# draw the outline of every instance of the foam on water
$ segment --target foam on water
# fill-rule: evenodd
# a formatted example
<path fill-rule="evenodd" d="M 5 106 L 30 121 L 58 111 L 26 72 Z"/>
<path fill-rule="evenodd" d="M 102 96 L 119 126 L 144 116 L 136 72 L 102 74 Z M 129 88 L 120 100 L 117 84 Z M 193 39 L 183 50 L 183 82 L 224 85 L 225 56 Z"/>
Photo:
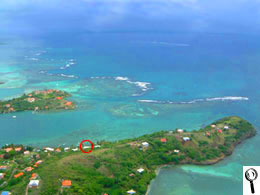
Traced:
<path fill-rule="evenodd" d="M 190 45 L 189 44 L 181 43 L 176 43 L 166 42 L 158 41 L 154 41 L 150 43 L 154 44 L 158 45 L 156 44 L 161 45 L 174 46 L 179 47 L 189 47 Z"/>
<path fill-rule="evenodd" d="M 147 103 L 165 104 L 192 104 L 200 102 L 205 102 L 222 101 L 247 101 L 250 99 L 247 97 L 231 96 L 226 96 L 224 97 L 209 98 L 203 99 L 198 99 L 190 101 L 184 102 L 180 102 L 166 101 L 150 100 L 138 100 L 138 102 Z"/>

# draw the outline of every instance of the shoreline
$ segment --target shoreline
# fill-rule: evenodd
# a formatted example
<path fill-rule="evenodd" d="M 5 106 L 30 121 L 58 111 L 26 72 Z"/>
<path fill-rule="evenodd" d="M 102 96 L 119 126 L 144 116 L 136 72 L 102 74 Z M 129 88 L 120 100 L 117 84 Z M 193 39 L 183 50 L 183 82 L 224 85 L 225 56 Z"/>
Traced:
<path fill-rule="evenodd" d="M 133 191 L 139 194 L 144 194 L 148 195 L 151 191 L 152 183 L 163 167 L 178 166 L 188 164 L 204 166 L 215 164 L 232 154 L 236 146 L 245 140 L 256 135 L 256 129 L 251 123 L 239 117 L 233 116 L 223 118 L 201 129 L 188 132 L 182 129 L 178 129 L 170 131 L 161 131 L 154 133 L 141 136 L 136 138 L 120 140 L 116 142 L 106 141 L 102 141 L 95 143 L 93 152 L 86 159 L 86 154 L 81 152 L 79 146 L 71 145 L 70 147 L 62 146 L 53 148 L 47 147 L 39 149 L 22 145 L 7 145 L 2 148 L 1 153 L 5 162 L 9 158 L 9 163 L 13 163 L 13 158 L 22 160 L 29 147 L 32 153 L 44 161 L 43 165 L 36 169 L 36 173 L 40 175 L 44 187 L 37 189 L 40 193 L 44 193 L 46 189 L 50 189 L 54 191 L 58 191 L 59 185 L 51 185 L 56 182 L 61 178 L 71 179 L 77 189 L 84 192 L 89 189 L 96 189 L 95 194 L 105 193 L 112 194 L 120 192 L 122 194 L 129 191 Z M 14 185 L 11 188 L 13 192 L 23 191 L 26 186 Z M 86 178 L 81 180 L 74 179 L 73 175 L 77 175 L 78 178 Z M 74 194 L 78 191 L 72 191 L 68 189 L 68 194 Z M 19 171 L 23 171 L 27 166 L 25 163 Z M 24 172 L 26 177 L 23 177 L 23 182 L 28 177 L 28 173 Z M 18 147 L 22 148 L 20 152 L 15 152 Z M 88 186 L 81 185 L 88 181 Z M 93 188 L 98 184 L 100 188 Z M 55 174 L 52 172 L 55 168 Z M 91 180 L 87 179 L 91 176 Z"/>
<path fill-rule="evenodd" d="M 166 165 L 161 165 L 156 168 L 155 173 L 156 174 L 155 178 L 151 180 L 151 181 L 147 187 L 147 193 L 146 191 L 145 195 L 149 195 L 150 191 L 151 191 L 152 183 L 156 178 L 159 174 L 162 168 L 170 167 L 173 168 L 175 166 L 195 165 L 196 166 L 208 166 L 213 165 L 219 163 L 219 162 L 224 160 L 228 157 L 232 155 L 237 145 L 239 145 L 246 140 L 255 136 L 256 135 L 256 131 L 254 134 L 249 134 L 243 137 L 242 139 L 235 143 L 231 146 L 230 151 L 227 155 L 224 155 L 211 161 L 207 161 L 199 163 L 193 162 L 182 162 L 178 165 L 177 165 L 173 163 L 165 164 Z"/>

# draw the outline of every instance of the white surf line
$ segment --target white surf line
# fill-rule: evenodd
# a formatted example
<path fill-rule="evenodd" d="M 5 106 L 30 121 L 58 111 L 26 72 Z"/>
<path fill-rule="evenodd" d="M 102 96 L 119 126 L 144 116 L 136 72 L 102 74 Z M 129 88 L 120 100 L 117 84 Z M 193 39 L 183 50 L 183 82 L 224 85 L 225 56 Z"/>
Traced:
<path fill-rule="evenodd" d="M 236 96 L 225 96 L 223 97 L 208 98 L 202 99 L 196 99 L 191 101 L 183 102 L 164 101 L 152 100 L 137 100 L 138 102 L 145 103 L 149 103 L 166 104 L 193 104 L 199 102 L 204 102 L 221 101 L 248 101 L 249 99 L 248 97 Z"/>

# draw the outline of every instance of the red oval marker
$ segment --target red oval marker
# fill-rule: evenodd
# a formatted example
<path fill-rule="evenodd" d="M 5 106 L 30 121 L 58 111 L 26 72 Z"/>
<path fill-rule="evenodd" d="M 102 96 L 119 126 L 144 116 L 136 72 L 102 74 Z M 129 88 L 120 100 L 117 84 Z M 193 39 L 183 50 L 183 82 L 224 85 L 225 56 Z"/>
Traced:
<path fill-rule="evenodd" d="M 83 140 L 80 144 L 80 150 L 84 153 L 91 153 L 93 149 L 93 143 L 89 140 Z M 88 151 L 87 152 L 82 149 L 82 144 L 85 142 L 89 142 L 91 145 L 91 149 Z"/>

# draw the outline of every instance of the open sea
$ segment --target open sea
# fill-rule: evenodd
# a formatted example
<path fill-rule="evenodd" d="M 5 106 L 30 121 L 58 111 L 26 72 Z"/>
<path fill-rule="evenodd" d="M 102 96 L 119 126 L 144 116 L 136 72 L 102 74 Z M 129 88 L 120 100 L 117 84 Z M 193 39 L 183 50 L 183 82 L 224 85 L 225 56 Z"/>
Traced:
<path fill-rule="evenodd" d="M 136 137 L 152 132 L 182 128 L 189 130 L 197 129 L 225 116 L 238 115 L 248 120 L 256 126 L 259 132 L 260 124 L 260 66 L 259 1 L 255 0 L 247 1 L 232 0 L 228 2 L 221 0 L 216 2 L 199 0 L 180 1 L 176 0 L 113 0 L 109 1 L 103 0 L 36 0 L 2 0 L 0 7 L 0 83 L 0 100 L 9 99 L 37 89 L 48 89 L 53 88 L 68 91 L 73 95 L 71 99 L 77 103 L 77 109 L 73 111 L 45 113 L 26 112 L 0 115 L 0 145 L 11 143 L 19 143 L 37 146 L 66 146 L 79 144 L 82 139 L 99 140 L 116 140 Z M 157 177 L 151 183 L 149 195 L 242 195 L 242 165 L 260 165 L 260 136 L 258 134 L 237 147 L 232 155 L 216 165 L 208 166 L 184 166 L 161 168 Z M 17 116 L 14 120 L 13 115 Z"/>

